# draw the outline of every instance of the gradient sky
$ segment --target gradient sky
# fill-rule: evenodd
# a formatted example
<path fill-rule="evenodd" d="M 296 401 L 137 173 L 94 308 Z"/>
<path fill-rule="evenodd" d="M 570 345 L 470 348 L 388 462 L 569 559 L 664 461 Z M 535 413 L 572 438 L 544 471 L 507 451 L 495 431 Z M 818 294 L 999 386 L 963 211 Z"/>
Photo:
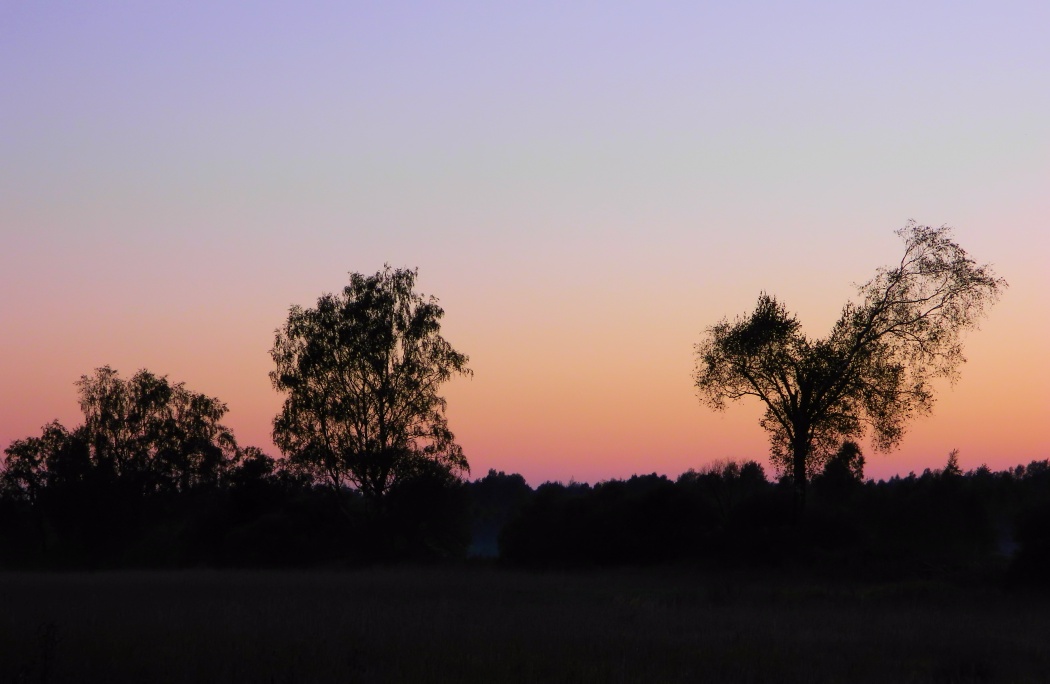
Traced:
<path fill-rule="evenodd" d="M 420 267 L 419 290 L 439 297 L 446 311 L 443 333 L 470 360 L 475 376 L 448 384 L 449 419 L 478 477 L 491 468 L 523 473 L 534 485 L 548 479 L 592 481 L 651 471 L 673 475 L 718 459 L 767 457 L 758 404 L 737 404 L 721 415 L 699 405 L 692 383 L 693 347 L 707 326 L 750 310 L 762 289 L 780 297 L 814 335 L 824 334 L 859 284 L 901 256 L 895 231 L 909 220 L 955 227 L 957 240 L 979 262 L 991 262 L 1011 287 L 968 342 L 961 382 L 940 386 L 933 416 L 916 421 L 896 452 L 868 455 L 869 476 L 941 467 L 956 447 L 963 467 L 1004 467 L 1050 457 L 1050 268 L 1050 5 L 1044 2 L 536 3 L 64 3 L 14 0 L 0 8 L 0 449 L 54 418 L 78 424 L 74 380 L 106 363 L 128 376 L 144 367 L 225 401 L 238 440 L 274 451 L 268 430 L 282 398 L 268 384 L 272 338 L 291 304 L 312 305 L 321 293 L 341 289 L 349 271 L 373 273 L 385 264 Z"/>

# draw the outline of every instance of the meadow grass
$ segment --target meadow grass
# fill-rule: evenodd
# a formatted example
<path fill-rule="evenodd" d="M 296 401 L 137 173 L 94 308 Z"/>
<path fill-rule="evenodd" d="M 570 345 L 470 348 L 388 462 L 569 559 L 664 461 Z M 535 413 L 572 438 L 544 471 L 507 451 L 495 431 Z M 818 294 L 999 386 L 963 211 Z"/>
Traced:
<path fill-rule="evenodd" d="M 769 574 L 700 573 L 682 569 L 530 572 L 471 566 L 373 568 L 350 571 L 215 571 L 0 574 L 0 681 L 27 682 L 912 682 L 1046 682 L 1050 674 L 1050 600 L 1038 596 L 1004 593 L 996 589 L 925 582 L 891 583 L 829 583 Z"/>

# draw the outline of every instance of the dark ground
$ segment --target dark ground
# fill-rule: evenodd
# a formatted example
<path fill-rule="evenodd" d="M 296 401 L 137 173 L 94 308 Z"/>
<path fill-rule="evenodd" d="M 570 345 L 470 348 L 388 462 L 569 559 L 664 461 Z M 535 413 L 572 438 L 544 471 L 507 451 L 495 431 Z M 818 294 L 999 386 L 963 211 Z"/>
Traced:
<path fill-rule="evenodd" d="M 775 574 L 702 573 L 685 569 L 531 573 L 484 566 L 378 568 L 352 571 L 217 571 L 0 574 L 0 682 L 430 682 L 1050 682 L 1050 596 L 1000 591 L 993 587 L 919 581 L 891 583 L 826 583 Z"/>

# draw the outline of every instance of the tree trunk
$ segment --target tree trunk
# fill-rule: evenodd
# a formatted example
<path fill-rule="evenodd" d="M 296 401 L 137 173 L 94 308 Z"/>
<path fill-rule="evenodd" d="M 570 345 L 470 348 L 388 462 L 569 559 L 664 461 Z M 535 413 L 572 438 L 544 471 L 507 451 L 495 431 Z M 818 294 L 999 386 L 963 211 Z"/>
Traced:
<path fill-rule="evenodd" d="M 806 463 L 809 452 L 808 444 L 794 444 L 792 450 L 792 462 L 793 470 L 792 474 L 795 492 L 795 513 L 796 521 L 800 520 L 805 510 L 806 504 L 807 478 Z"/>

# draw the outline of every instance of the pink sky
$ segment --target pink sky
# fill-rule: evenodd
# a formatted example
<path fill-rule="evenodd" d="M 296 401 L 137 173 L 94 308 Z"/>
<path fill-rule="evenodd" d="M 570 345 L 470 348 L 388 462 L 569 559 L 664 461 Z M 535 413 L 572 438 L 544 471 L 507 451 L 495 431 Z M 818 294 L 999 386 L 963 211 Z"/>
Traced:
<path fill-rule="evenodd" d="M 5 104 L 0 142 L 0 448 L 55 418 L 76 425 L 75 379 L 106 363 L 128 375 L 143 367 L 226 401 L 238 440 L 272 450 L 268 426 L 280 403 L 267 378 L 272 337 L 290 307 L 342 287 L 349 271 L 373 273 L 385 264 L 420 267 L 419 289 L 442 299 L 445 337 L 470 357 L 475 376 L 447 386 L 450 422 L 479 477 L 490 468 L 523 473 L 534 485 L 547 479 L 598 480 L 644 472 L 676 474 L 716 459 L 766 458 L 756 404 L 742 403 L 719 415 L 699 405 L 692 387 L 693 347 L 707 326 L 750 310 L 762 289 L 778 295 L 817 337 L 827 330 L 858 283 L 900 256 L 895 230 L 909 220 L 955 226 L 957 239 L 979 262 L 991 262 L 1012 287 L 967 342 L 968 361 L 957 386 L 941 386 L 933 415 L 916 421 L 897 452 L 868 455 L 868 474 L 880 477 L 941 465 L 956 447 L 964 467 L 1004 467 L 1048 457 L 1050 258 L 1050 47 L 1041 34 L 1050 10 L 1030 3 L 992 9 L 878 4 L 848 8 L 802 3 L 786 15 L 774 6 L 536 9 L 527 12 L 480 6 L 435 13 L 421 8 L 218 12 L 191 2 L 174 11 L 93 3 L 64 10 L 27 5 L 0 10 L 0 63 Z"/>

